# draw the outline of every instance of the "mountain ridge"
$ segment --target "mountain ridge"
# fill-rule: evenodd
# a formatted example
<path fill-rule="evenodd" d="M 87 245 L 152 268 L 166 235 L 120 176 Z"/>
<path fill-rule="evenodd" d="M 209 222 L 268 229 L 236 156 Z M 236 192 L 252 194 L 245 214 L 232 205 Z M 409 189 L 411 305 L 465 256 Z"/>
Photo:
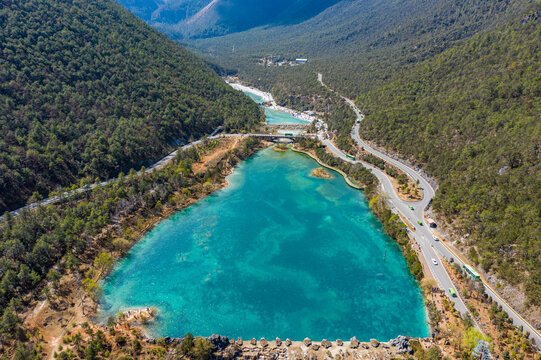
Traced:
<path fill-rule="evenodd" d="M 322 11 L 340 0 L 275 0 L 271 2 L 259 2 L 251 0 L 197 0 L 193 1 L 175 0 L 120 0 L 121 4 L 138 15 L 147 22 L 172 38 L 201 38 L 212 37 L 246 30 L 254 27 L 296 23 L 308 18 Z"/>

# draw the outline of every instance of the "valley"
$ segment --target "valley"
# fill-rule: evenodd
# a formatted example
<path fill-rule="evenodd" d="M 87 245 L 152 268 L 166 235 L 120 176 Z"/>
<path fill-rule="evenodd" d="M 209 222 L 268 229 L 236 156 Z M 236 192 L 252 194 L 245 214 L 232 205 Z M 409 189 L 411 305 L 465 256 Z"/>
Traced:
<path fill-rule="evenodd" d="M 0 210 L 5 212 L 0 219 L 0 358 L 5 359 L 315 359 L 325 360 L 394 359 L 507 359 L 541 360 L 541 192 L 541 88 L 541 3 L 537 0 L 431 0 L 283 0 L 262 3 L 249 0 L 76 0 L 12 1 L 0 3 Z"/>

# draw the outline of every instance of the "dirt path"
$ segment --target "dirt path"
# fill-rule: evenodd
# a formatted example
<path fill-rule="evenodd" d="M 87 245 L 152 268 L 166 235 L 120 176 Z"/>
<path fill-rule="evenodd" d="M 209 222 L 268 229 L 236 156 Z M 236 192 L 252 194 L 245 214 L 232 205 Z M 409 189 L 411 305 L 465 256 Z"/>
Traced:
<path fill-rule="evenodd" d="M 192 169 L 196 174 L 200 174 L 204 172 L 209 168 L 211 168 L 220 162 L 226 155 L 230 151 L 237 147 L 242 138 L 236 137 L 231 137 L 220 140 L 219 144 L 214 148 L 210 151 L 202 155 L 200 162 L 193 164 Z"/>

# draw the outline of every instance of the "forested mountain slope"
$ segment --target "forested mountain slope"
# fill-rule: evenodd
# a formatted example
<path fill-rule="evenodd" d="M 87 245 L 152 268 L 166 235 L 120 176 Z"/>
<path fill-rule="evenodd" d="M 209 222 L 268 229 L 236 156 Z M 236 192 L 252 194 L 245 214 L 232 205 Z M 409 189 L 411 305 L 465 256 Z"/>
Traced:
<path fill-rule="evenodd" d="M 407 0 L 361 0 L 357 1 L 343 0 L 312 18 L 299 24 L 284 26 L 264 27 L 220 37 L 190 41 L 186 40 L 186 45 L 226 68 L 238 71 L 241 76 L 251 80 L 258 79 L 269 71 L 256 64 L 262 56 L 277 55 L 287 58 L 309 58 L 307 70 L 324 72 L 327 83 L 352 99 L 359 94 L 381 85 L 393 77 L 396 69 L 416 63 L 440 53 L 463 39 L 499 26 L 522 13 L 534 0 L 433 0 L 429 1 Z"/>
<path fill-rule="evenodd" d="M 258 106 L 228 86 L 201 60 L 150 27 L 119 5 L 109 0 L 86 1 L 82 0 L 14 0 L 0 3 L 0 211 L 22 204 L 35 190 L 44 196 L 57 185 L 69 185 L 86 176 L 103 179 L 162 155 L 180 138 L 199 137 L 225 123 L 230 128 L 248 128 L 263 119 Z"/>
<path fill-rule="evenodd" d="M 469 257 L 487 271 L 494 271 L 501 277 L 514 284 L 523 282 L 530 302 L 541 306 L 541 130 L 541 6 L 537 6 L 537 11 L 494 31 L 473 38 L 431 59 L 399 73 L 395 81 L 359 97 L 356 103 L 364 104 L 367 117 L 362 126 L 362 136 L 424 164 L 427 171 L 438 178 L 440 185 L 433 203 L 434 208 L 449 219 L 456 219 L 469 247 Z"/>

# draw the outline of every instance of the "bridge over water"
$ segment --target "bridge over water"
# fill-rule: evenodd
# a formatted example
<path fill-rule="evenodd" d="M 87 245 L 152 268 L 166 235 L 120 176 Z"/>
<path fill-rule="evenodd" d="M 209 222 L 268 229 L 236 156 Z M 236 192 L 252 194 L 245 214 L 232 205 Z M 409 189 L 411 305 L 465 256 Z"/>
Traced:
<path fill-rule="evenodd" d="M 300 138 L 316 138 L 316 135 L 312 134 L 302 134 L 297 135 L 285 133 L 286 134 L 275 134 L 253 133 L 245 134 L 241 135 L 237 134 L 227 134 L 216 136 L 216 138 L 221 137 L 236 137 L 240 136 L 251 137 L 257 137 L 261 139 L 269 141 L 276 142 L 283 140 L 288 140 L 291 142 L 296 142 Z"/>

